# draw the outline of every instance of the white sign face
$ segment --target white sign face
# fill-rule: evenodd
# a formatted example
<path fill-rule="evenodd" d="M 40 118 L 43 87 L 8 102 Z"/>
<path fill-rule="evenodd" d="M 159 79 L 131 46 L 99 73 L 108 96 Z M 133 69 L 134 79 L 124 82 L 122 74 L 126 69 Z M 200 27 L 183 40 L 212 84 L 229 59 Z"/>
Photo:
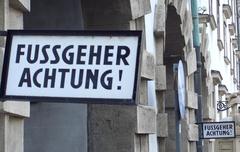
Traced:
<path fill-rule="evenodd" d="M 123 32 L 115 33 L 107 32 L 107 35 L 103 32 L 99 33 L 95 36 L 93 32 L 68 33 L 66 30 L 64 34 L 58 34 L 55 35 L 50 32 L 42 34 L 41 31 L 39 33 L 29 34 L 22 31 L 9 31 L 10 36 L 7 48 L 8 54 L 4 58 L 9 60 L 4 62 L 4 71 L 6 75 L 2 75 L 6 80 L 1 81 L 6 81 L 5 86 L 2 86 L 6 97 L 41 97 L 60 98 L 93 99 L 107 99 L 127 100 L 132 101 L 135 97 L 136 83 L 137 79 L 140 38 L 141 32 L 130 32 L 127 34 Z"/>
<path fill-rule="evenodd" d="M 184 119 L 185 115 L 185 106 L 186 94 L 185 79 L 183 64 L 181 60 L 180 60 L 178 64 L 178 93 L 179 107 L 181 118 Z"/>
<path fill-rule="evenodd" d="M 235 123 L 233 122 L 207 122 L 202 124 L 203 130 L 203 138 L 206 139 L 225 138 L 234 138 L 235 136 Z"/>

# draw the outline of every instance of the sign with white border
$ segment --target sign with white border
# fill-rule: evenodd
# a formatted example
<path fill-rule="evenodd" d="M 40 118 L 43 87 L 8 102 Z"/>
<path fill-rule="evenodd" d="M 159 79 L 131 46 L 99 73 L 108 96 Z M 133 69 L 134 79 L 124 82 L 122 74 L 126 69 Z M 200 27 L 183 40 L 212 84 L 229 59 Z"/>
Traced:
<path fill-rule="evenodd" d="M 58 101 L 60 100 L 69 102 L 120 103 L 133 104 L 135 101 L 138 72 L 139 58 L 141 35 L 141 31 L 45 31 L 9 30 L 7 36 L 6 50 L 5 51 L 3 72 L 2 76 L 1 93 L 3 99 L 8 99 L 48 101 Z"/>
<path fill-rule="evenodd" d="M 235 128 L 235 122 L 233 121 L 227 121 L 225 122 L 206 122 L 202 123 L 203 136 L 201 137 L 204 139 L 208 139 L 225 138 L 234 138 L 236 137 Z"/>

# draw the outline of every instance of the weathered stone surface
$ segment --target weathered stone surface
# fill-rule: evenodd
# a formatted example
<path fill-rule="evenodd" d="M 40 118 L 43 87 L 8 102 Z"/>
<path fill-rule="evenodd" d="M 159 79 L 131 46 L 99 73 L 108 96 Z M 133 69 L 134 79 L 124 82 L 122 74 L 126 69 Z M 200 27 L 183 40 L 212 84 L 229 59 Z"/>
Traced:
<path fill-rule="evenodd" d="M 147 86 L 148 82 L 146 79 L 141 79 L 140 84 L 140 89 L 139 87 L 140 91 L 140 97 L 138 101 L 137 99 L 138 103 L 138 104 L 145 105 L 149 104 L 148 103 L 148 90 L 147 92 L 148 88 Z"/>
<path fill-rule="evenodd" d="M 197 94 L 193 91 L 188 90 L 186 94 L 187 94 L 186 107 L 193 109 L 198 109 L 197 96 Z"/>
<path fill-rule="evenodd" d="M 76 0 L 57 0 L 52 1 L 46 0 L 32 0 L 31 3 L 31 10 L 29 13 L 25 13 L 24 16 L 24 28 L 27 29 L 36 29 L 43 30 L 47 29 L 52 30 L 61 30 L 65 29 L 72 30 L 81 30 L 83 29 L 83 11 L 84 9 L 85 11 L 86 7 L 91 8 L 94 9 L 89 11 L 94 15 L 92 16 L 87 16 L 86 16 L 84 21 L 86 21 L 86 29 L 88 28 L 87 24 L 88 19 L 89 20 L 93 21 L 98 23 L 95 23 L 91 23 L 96 25 L 101 24 L 104 20 L 102 19 L 103 15 L 106 11 L 103 7 L 104 3 L 100 6 L 101 5 L 97 5 L 103 1 L 95 1 L 95 4 L 88 4 L 92 6 L 93 7 L 85 6 L 81 5 L 86 3 L 84 2 L 88 2 L 91 3 L 91 0 L 86 0 L 82 1 Z M 111 17 L 111 21 L 120 16 L 115 16 L 115 18 Z M 117 14 L 115 13 L 110 15 L 113 16 Z M 100 10 L 101 8 L 101 12 L 94 12 Z M 110 6 L 106 4 L 106 8 L 107 6 L 111 7 L 111 4 Z M 88 12 L 84 12 L 87 15 L 88 15 Z M 106 26 L 110 25 L 106 23 Z M 99 15 L 95 15 L 95 13 L 97 14 Z M 110 21 L 109 19 L 108 17 L 108 21 Z M 118 24 L 120 24 L 119 21 Z M 120 26 L 123 24 L 119 25 Z"/>
<path fill-rule="evenodd" d="M 88 112 L 88 127 L 89 133 L 88 138 L 90 147 L 89 152 L 110 152 L 121 151 L 134 152 L 137 150 L 135 146 L 136 142 L 136 134 L 143 134 L 156 133 L 156 116 L 155 109 L 147 106 L 138 106 L 116 105 L 89 105 Z"/>
<path fill-rule="evenodd" d="M 163 65 L 163 60 L 164 46 L 164 37 L 156 37 L 156 65 Z"/>
<path fill-rule="evenodd" d="M 175 115 L 175 111 L 174 109 L 170 109 L 166 108 L 166 111 L 168 115 L 168 138 L 166 138 L 167 141 L 166 152 L 172 152 L 176 151 L 176 122 L 175 120 L 176 116 L 175 118 L 176 113 Z"/>
<path fill-rule="evenodd" d="M 135 134 L 134 143 L 135 151 L 133 152 L 150 152 L 148 151 L 149 149 L 149 135 L 147 134 Z"/>
<path fill-rule="evenodd" d="M 2 114 L 0 114 L 0 152 L 4 152 L 5 148 L 5 135 L 4 137 L 5 133 L 5 119 L 6 117 Z"/>
<path fill-rule="evenodd" d="M 188 124 L 186 120 L 184 119 L 180 121 L 181 125 L 181 137 L 180 141 L 181 139 L 180 143 L 181 147 L 180 145 L 181 149 L 181 152 L 188 152 L 187 149 L 189 143 L 188 138 Z"/>
<path fill-rule="evenodd" d="M 4 29 L 5 31 L 8 23 L 8 17 L 7 19 L 9 10 L 8 0 L 1 0 L 0 3 L 0 30 L 4 31 Z M 0 47 L 4 47 L 5 45 L 5 38 L 0 36 Z"/>
<path fill-rule="evenodd" d="M 223 96 L 224 94 L 228 93 L 228 89 L 227 89 L 226 85 L 220 84 L 219 83 L 218 88 L 219 95 Z"/>
<path fill-rule="evenodd" d="M 188 152 L 197 152 L 197 147 L 196 142 L 189 142 L 189 147 Z"/>
<path fill-rule="evenodd" d="M 20 117 L 10 116 L 6 114 L 1 113 L 0 116 L 0 152 L 23 152 L 23 118 Z"/>
<path fill-rule="evenodd" d="M 30 115 L 30 106 L 29 102 L 25 102 L 13 101 L 6 101 L 4 102 L 0 102 L 0 112 L 6 113 L 8 114 L 17 116 L 22 117 L 29 117 Z"/>
<path fill-rule="evenodd" d="M 183 4 L 182 8 L 181 6 L 181 11 L 180 15 L 182 20 L 181 29 L 184 36 L 185 44 L 187 44 L 192 35 L 192 27 L 193 29 L 192 24 L 192 15 L 190 10 L 187 10 L 186 1 L 187 0 L 183 0 L 185 4 Z M 188 7 L 189 9 L 189 6 Z"/>
<path fill-rule="evenodd" d="M 188 86 L 187 89 L 193 91 L 194 89 L 194 74 L 190 75 L 185 79 L 189 79 L 186 81 L 186 86 Z"/>
<path fill-rule="evenodd" d="M 216 147 L 215 147 L 217 152 L 223 152 L 221 151 L 225 152 L 237 152 L 240 147 L 238 146 L 239 144 L 237 143 L 236 145 L 233 140 L 229 139 L 217 139 L 215 142 Z M 236 148 L 236 151 L 235 150 Z"/>
<path fill-rule="evenodd" d="M 167 89 L 166 82 L 166 67 L 163 65 L 157 65 L 156 67 L 155 76 L 156 74 L 155 78 L 156 90 L 165 90 Z"/>
<path fill-rule="evenodd" d="M 196 55 L 195 49 L 193 49 L 193 50 L 187 53 L 187 70 L 188 76 L 192 74 L 197 70 Z"/>
<path fill-rule="evenodd" d="M 130 4 L 131 8 L 132 19 L 135 19 L 145 15 L 151 12 L 150 0 L 130 0 Z"/>
<path fill-rule="evenodd" d="M 20 11 L 14 8 L 10 7 L 9 18 L 10 18 L 9 21 L 8 25 L 8 29 L 23 29 L 23 13 Z"/>
<path fill-rule="evenodd" d="M 24 134 L 23 130 L 24 124 L 24 120 L 21 118 L 9 116 L 8 122 L 8 126 L 6 126 L 5 131 L 7 131 L 5 135 L 7 136 L 6 141 L 7 146 L 6 148 L 8 152 L 23 152 L 24 147 L 23 142 L 23 138 Z"/>
<path fill-rule="evenodd" d="M 188 140 L 191 141 L 198 141 L 199 137 L 198 132 L 198 125 L 194 124 L 189 124 L 188 127 L 189 131 L 188 132 Z"/>
<path fill-rule="evenodd" d="M 193 109 L 187 109 L 188 113 L 188 120 L 189 118 L 188 123 L 191 123 L 189 124 L 193 123 L 192 124 L 195 123 L 196 123 L 196 119 L 195 110 Z"/>
<path fill-rule="evenodd" d="M 168 146 L 166 143 L 166 138 L 158 138 L 159 147 L 158 148 L 159 152 L 166 152 L 166 146 Z"/>
<path fill-rule="evenodd" d="M 158 113 L 157 116 L 157 136 L 160 137 L 168 137 L 168 117 L 167 113 Z"/>
<path fill-rule="evenodd" d="M 136 133 L 141 134 L 147 134 L 156 133 L 156 112 L 154 108 L 152 107 L 147 106 L 143 106 L 139 105 L 138 107 L 137 105 L 137 128 Z"/>
<path fill-rule="evenodd" d="M 9 0 L 10 6 L 16 9 L 18 9 L 22 11 L 23 12 L 31 11 L 30 10 L 30 0 Z"/>
<path fill-rule="evenodd" d="M 204 105 L 203 112 L 203 119 L 210 120 L 214 120 L 215 116 L 215 109 L 214 108 L 207 105 L 205 107 Z"/>
<path fill-rule="evenodd" d="M 166 13 L 165 9 L 165 5 L 162 0 L 158 0 L 158 2 L 155 9 L 154 24 L 154 32 L 155 36 L 164 36 L 165 30 Z"/>
<path fill-rule="evenodd" d="M 23 140 L 24 134 L 23 129 L 24 125 L 24 118 L 29 117 L 30 113 L 30 111 L 29 102 L 6 101 L 4 102 L 0 102 L 0 152 L 23 152 L 24 147 Z M 14 8 L 13 7 L 12 2 L 14 1 L 8 0 L 0 0 L 0 30 L 4 31 L 11 28 L 17 29 L 21 29 L 23 26 L 23 10 L 19 8 L 18 10 Z M 2 66 L 3 58 L 5 43 L 5 37 L 0 37 L 0 72 L 2 72 Z M 23 2 L 28 0 L 20 0 L 22 4 L 26 2 Z M 30 8 L 30 3 L 29 6 Z"/>
<path fill-rule="evenodd" d="M 176 97 L 175 98 L 176 92 L 175 90 L 166 90 L 166 97 L 165 104 L 166 108 L 174 108 L 175 107 L 175 103 Z"/>
<path fill-rule="evenodd" d="M 88 128 L 87 123 L 88 113 L 87 109 L 88 109 L 86 104 L 72 103 L 64 103 L 42 102 L 31 102 L 31 115 L 29 119 L 25 119 L 24 126 L 24 152 L 87 152 L 88 147 L 87 142 L 88 144 Z"/>
<path fill-rule="evenodd" d="M 141 77 L 149 80 L 154 80 L 155 76 L 155 67 L 154 56 L 150 53 L 145 50 L 144 50 L 142 54 L 142 58 L 141 71 Z"/>
<path fill-rule="evenodd" d="M 159 113 L 165 113 L 165 106 L 166 92 L 164 91 L 156 91 L 157 105 L 157 109 Z"/>
<path fill-rule="evenodd" d="M 222 7 L 223 11 L 224 16 L 225 14 L 226 19 L 229 19 L 232 15 L 232 9 L 230 5 L 228 4 L 223 4 L 223 9 Z"/>
<path fill-rule="evenodd" d="M 221 74 L 220 71 L 216 70 L 211 70 L 211 74 L 214 86 L 215 85 L 220 84 L 223 79 Z"/>
<path fill-rule="evenodd" d="M 79 1 L 80 8 L 82 4 L 82 8 L 84 17 L 84 22 L 85 28 L 90 29 L 98 29 L 107 30 L 111 29 L 115 30 L 126 29 L 124 30 L 129 29 L 129 21 L 144 17 L 144 15 L 150 13 L 151 11 L 150 4 L 150 0 L 117 0 L 113 1 L 105 0 L 98 1 L 92 0 L 86 0 L 82 1 L 82 3 Z M 79 14 L 71 14 L 74 15 L 74 16 Z"/>

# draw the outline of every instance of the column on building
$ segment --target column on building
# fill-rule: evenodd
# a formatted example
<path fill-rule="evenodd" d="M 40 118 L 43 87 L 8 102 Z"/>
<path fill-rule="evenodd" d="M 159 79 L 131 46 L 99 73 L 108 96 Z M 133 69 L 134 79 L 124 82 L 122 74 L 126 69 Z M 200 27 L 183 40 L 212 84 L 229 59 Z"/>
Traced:
<path fill-rule="evenodd" d="M 30 116 L 30 109 L 29 102 L 7 101 L 1 101 L 0 104 L 0 152 L 24 152 L 23 136 L 24 138 L 24 119 Z M 0 0 L 0 30 L 5 31 L 9 29 L 23 29 L 23 13 L 30 11 L 30 0 Z M 6 38 L 0 35 L 0 54 L 1 72 L 2 70 L 3 58 Z"/>
<path fill-rule="evenodd" d="M 212 72 L 210 68 L 211 60 L 210 52 L 208 44 L 209 43 L 209 39 L 207 31 L 209 30 L 212 32 L 216 31 L 215 30 L 217 25 L 216 24 L 215 17 L 210 13 L 205 13 L 203 14 L 199 14 L 199 19 L 201 35 L 201 50 L 203 63 L 202 82 L 202 93 L 203 113 L 203 122 L 211 122 L 215 121 L 215 100 L 214 95 L 215 90 L 214 89 L 216 84 L 213 83 Z M 203 148 L 205 152 L 210 152 L 214 151 L 214 140 L 209 139 L 211 140 L 204 140 L 204 144 Z"/>
<path fill-rule="evenodd" d="M 154 107 L 147 106 L 148 104 L 147 82 L 154 79 L 155 75 L 154 57 L 146 49 L 145 22 L 144 15 L 150 12 L 150 0 L 119 0 L 110 2 L 106 0 L 101 1 L 89 0 L 83 0 L 83 12 L 85 20 L 85 29 L 104 30 L 142 30 L 142 41 L 141 50 L 140 69 L 138 83 L 138 88 L 136 101 L 136 105 L 131 106 L 127 105 L 102 105 L 96 104 L 88 105 L 88 136 L 89 152 L 116 152 L 120 151 L 137 152 L 149 152 L 149 134 L 156 134 L 156 113 Z"/>
<path fill-rule="evenodd" d="M 196 145 L 196 141 L 198 141 L 198 125 L 196 125 L 196 118 L 195 111 L 198 107 L 197 106 L 197 95 L 194 90 L 194 73 L 197 68 L 196 57 L 196 53 L 193 47 L 192 36 L 192 19 L 190 7 L 191 7 L 190 1 L 184 1 L 174 0 L 172 1 L 165 1 L 166 18 L 166 23 L 161 23 L 164 19 L 161 15 L 157 22 L 160 25 L 156 31 L 157 53 L 157 64 L 156 68 L 160 67 L 159 68 L 161 72 L 166 72 L 166 75 L 162 74 L 155 74 L 160 78 L 166 78 L 166 83 L 161 84 L 161 80 L 156 82 L 159 89 L 157 90 L 159 106 L 158 107 L 159 116 L 161 116 L 159 120 L 163 120 L 167 119 L 168 123 L 167 130 L 165 126 L 157 127 L 163 129 L 158 132 L 168 130 L 168 134 L 159 134 L 160 139 L 160 147 L 164 147 L 163 144 L 170 145 L 165 147 L 164 151 L 177 151 L 176 127 L 177 105 L 175 101 L 177 100 L 177 92 L 176 85 L 177 87 L 176 73 L 173 68 L 181 58 L 184 64 L 186 85 L 186 109 L 185 118 L 180 121 L 181 126 L 179 143 L 181 151 L 188 152 L 194 152 L 197 150 Z M 161 110 L 165 107 L 165 110 Z M 165 26 L 165 29 L 162 27 Z"/>
<path fill-rule="evenodd" d="M 155 55 L 156 59 L 155 74 L 155 85 L 157 100 L 157 134 L 158 142 L 159 152 L 166 152 L 166 144 L 168 136 L 168 114 L 167 114 L 165 109 L 166 95 L 167 84 L 166 71 L 166 67 L 164 64 L 164 55 L 163 57 L 164 51 L 166 30 L 166 6 L 164 1 L 160 0 L 158 0 L 155 10 L 154 29 L 155 40 L 156 44 L 156 51 Z"/>

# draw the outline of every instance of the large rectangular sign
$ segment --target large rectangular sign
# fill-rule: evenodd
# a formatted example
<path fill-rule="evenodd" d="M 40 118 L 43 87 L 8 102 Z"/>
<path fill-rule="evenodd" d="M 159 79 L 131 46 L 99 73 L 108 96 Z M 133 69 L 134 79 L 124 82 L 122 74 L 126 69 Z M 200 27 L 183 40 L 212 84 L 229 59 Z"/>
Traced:
<path fill-rule="evenodd" d="M 136 92 L 137 78 L 138 74 L 139 56 L 141 33 L 140 31 L 117 31 L 113 32 L 109 31 L 35 31 L 14 30 L 8 31 L 2 79 L 1 92 L 4 99 L 23 99 L 32 100 L 39 99 L 60 100 L 78 102 L 89 102 L 100 103 L 104 102 L 125 103 L 134 103 Z"/>
<path fill-rule="evenodd" d="M 203 139 L 207 139 L 224 138 L 234 138 L 236 136 L 235 133 L 235 123 L 234 121 L 231 121 L 227 122 L 206 122 L 202 123 L 203 137 Z"/>

